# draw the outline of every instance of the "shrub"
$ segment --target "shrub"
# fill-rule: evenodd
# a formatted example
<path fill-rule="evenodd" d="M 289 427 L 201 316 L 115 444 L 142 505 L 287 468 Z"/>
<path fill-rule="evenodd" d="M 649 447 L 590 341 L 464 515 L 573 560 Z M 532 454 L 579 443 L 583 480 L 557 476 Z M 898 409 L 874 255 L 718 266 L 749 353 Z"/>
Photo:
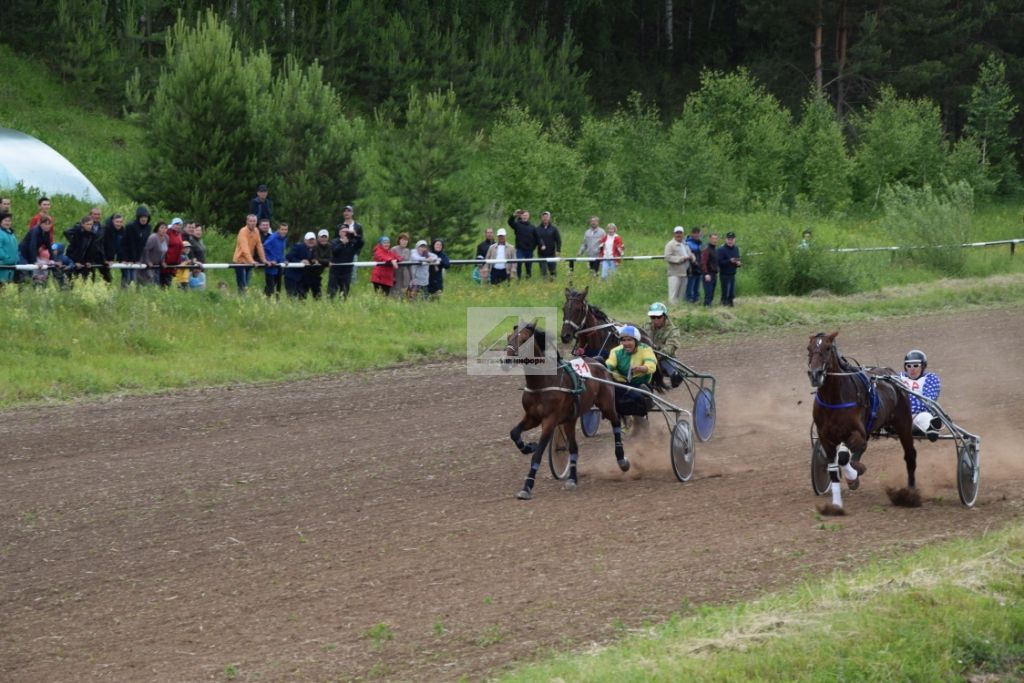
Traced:
<path fill-rule="evenodd" d="M 959 245 L 969 240 L 973 207 L 973 190 L 967 182 L 959 181 L 947 186 L 944 191 L 935 192 L 929 184 L 917 190 L 899 182 L 886 189 L 883 199 L 885 212 L 883 223 L 889 233 L 897 236 L 897 243 L 906 249 L 900 252 L 901 259 L 920 264 L 950 277 L 962 274 L 968 255 Z"/>
<path fill-rule="evenodd" d="M 832 252 L 814 240 L 805 246 L 798 242 L 790 231 L 776 228 L 768 233 L 768 241 L 763 252 L 753 264 L 759 282 L 765 293 L 779 295 L 804 295 L 816 291 L 825 290 L 837 295 L 852 293 L 856 290 L 856 279 L 851 262 Z"/>

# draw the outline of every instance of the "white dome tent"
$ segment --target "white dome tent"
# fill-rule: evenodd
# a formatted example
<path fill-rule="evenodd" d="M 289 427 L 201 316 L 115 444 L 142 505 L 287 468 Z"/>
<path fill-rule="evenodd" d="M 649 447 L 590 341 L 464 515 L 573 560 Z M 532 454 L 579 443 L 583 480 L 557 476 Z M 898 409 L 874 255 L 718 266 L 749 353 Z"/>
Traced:
<path fill-rule="evenodd" d="M 20 183 L 27 187 L 34 187 L 46 194 L 61 194 L 70 195 L 91 202 L 102 204 L 107 202 L 96 187 L 69 161 L 59 153 L 41 141 L 29 135 L 12 129 L 0 128 L 0 187 L 13 188 Z"/>

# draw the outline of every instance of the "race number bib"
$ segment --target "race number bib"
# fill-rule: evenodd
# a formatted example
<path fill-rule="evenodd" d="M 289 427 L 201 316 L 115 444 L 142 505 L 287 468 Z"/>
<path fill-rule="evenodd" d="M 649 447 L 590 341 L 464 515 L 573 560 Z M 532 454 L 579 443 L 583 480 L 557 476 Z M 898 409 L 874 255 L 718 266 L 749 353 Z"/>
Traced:
<path fill-rule="evenodd" d="M 583 358 L 575 358 L 570 361 L 570 365 L 575 373 L 586 378 L 592 376 L 591 370 L 589 365 Z"/>
<path fill-rule="evenodd" d="M 922 383 L 918 380 L 914 380 L 905 376 L 901 378 L 902 383 L 909 389 L 914 392 L 921 393 L 923 387 Z"/>

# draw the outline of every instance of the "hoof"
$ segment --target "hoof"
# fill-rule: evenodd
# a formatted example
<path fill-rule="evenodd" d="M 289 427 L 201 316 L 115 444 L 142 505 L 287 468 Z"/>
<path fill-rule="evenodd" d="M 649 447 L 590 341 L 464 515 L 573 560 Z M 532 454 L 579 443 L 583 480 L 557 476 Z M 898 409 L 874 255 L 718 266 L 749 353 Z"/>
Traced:
<path fill-rule="evenodd" d="M 847 480 L 848 489 L 852 491 L 859 489 L 860 483 L 860 478 L 853 480 Z"/>
<path fill-rule="evenodd" d="M 858 477 L 862 476 L 866 473 L 867 469 L 866 465 L 856 460 L 851 461 L 851 465 L 858 475 Z"/>
<path fill-rule="evenodd" d="M 901 488 L 897 489 L 890 487 L 886 487 L 886 493 L 893 505 L 900 507 L 920 507 L 922 504 L 922 499 L 919 491 L 915 488 Z"/>
<path fill-rule="evenodd" d="M 527 455 L 532 454 L 536 451 L 537 443 L 535 442 L 531 442 L 526 444 L 520 449 L 522 453 Z"/>
<path fill-rule="evenodd" d="M 532 492 L 528 490 L 524 489 L 519 491 L 516 495 L 517 499 L 522 500 L 530 500 L 532 497 Z"/>
<path fill-rule="evenodd" d="M 628 459 L 624 458 L 617 461 L 621 471 L 625 472 L 629 471 L 630 467 L 630 463 Z"/>
<path fill-rule="evenodd" d="M 563 487 L 566 490 L 577 490 L 577 485 L 576 481 L 570 479 L 564 482 Z"/>
<path fill-rule="evenodd" d="M 845 516 L 846 514 L 844 508 L 830 503 L 818 506 L 818 511 L 821 515 L 828 516 Z"/>

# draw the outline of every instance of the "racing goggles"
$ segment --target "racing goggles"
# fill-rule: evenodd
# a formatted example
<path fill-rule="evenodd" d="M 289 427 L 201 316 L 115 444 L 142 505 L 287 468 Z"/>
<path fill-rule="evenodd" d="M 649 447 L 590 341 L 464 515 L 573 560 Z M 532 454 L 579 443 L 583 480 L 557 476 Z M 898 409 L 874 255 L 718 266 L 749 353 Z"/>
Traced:
<path fill-rule="evenodd" d="M 904 363 L 904 367 L 907 369 L 920 368 L 922 363 L 918 362 L 911 362 L 909 363 Z"/>

